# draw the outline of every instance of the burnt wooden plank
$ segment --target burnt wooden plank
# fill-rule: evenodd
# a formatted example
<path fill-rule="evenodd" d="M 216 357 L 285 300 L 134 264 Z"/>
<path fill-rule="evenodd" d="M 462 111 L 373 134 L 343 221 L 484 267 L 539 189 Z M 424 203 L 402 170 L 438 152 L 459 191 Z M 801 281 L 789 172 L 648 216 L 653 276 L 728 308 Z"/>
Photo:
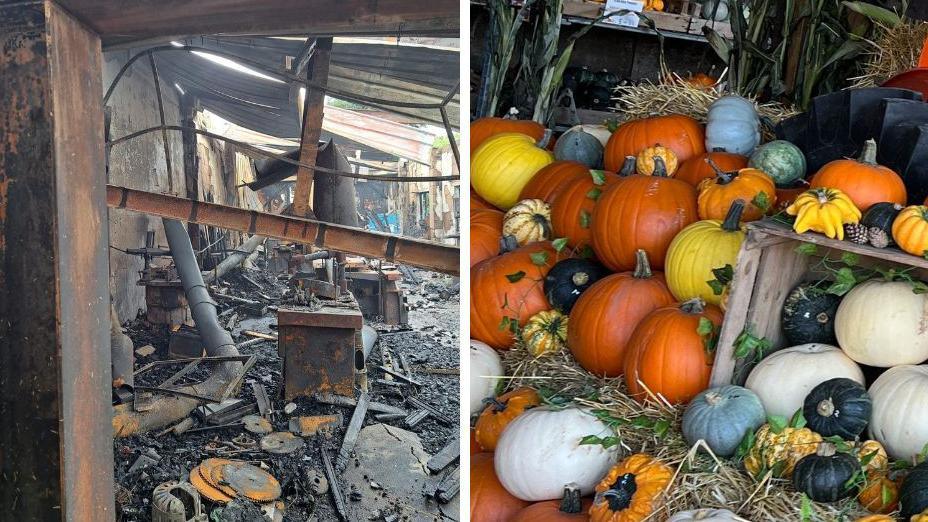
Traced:
<path fill-rule="evenodd" d="M 5 422 L 0 434 L 0 520 L 114 520 L 111 383 L 107 246 L 108 238 L 105 190 L 104 119 L 102 104 L 102 56 L 99 38 L 51 1 L 28 1 L 0 4 L 0 115 L 0 248 L 0 416 Z"/>
<path fill-rule="evenodd" d="M 427 461 L 427 467 L 431 472 L 436 473 L 443 469 L 458 458 L 460 454 L 460 440 L 456 437 Z"/>
<path fill-rule="evenodd" d="M 358 401 L 345 434 L 336 460 L 337 468 L 342 469 L 355 445 L 360 431 L 363 426 L 369 404 L 369 397 L 367 393 L 362 393 Z"/>
<path fill-rule="evenodd" d="M 322 129 L 325 101 L 325 92 L 317 89 L 311 89 L 306 92 L 303 115 L 300 154 L 300 162 L 310 166 L 300 166 L 297 171 L 297 181 L 295 187 L 293 208 L 296 216 L 314 217 L 309 205 L 314 176 L 314 169 L 319 149 L 318 144 Z M 307 79 L 315 82 L 324 87 L 327 85 L 332 44 L 332 38 L 316 38 L 314 52 L 307 73 Z"/>

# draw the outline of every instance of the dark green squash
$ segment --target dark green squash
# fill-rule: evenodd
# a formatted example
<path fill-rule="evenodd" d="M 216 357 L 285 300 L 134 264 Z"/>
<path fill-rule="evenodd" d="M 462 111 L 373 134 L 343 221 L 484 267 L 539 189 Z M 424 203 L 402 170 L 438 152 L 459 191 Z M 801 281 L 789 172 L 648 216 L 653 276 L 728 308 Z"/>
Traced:
<path fill-rule="evenodd" d="M 919 514 L 928 509 L 928 460 L 914 468 L 905 478 L 900 489 L 899 497 L 900 501 L 902 520 L 908 520 L 913 516 Z"/>
<path fill-rule="evenodd" d="M 586 132 L 579 128 L 573 128 L 562 135 L 555 144 L 554 149 L 555 159 L 576 161 L 585 165 L 591 169 L 601 169 L 603 165 L 603 161 L 604 147 L 598 138 L 592 134 Z"/>
<path fill-rule="evenodd" d="M 822 443 L 815 454 L 808 455 L 800 460 L 796 465 L 793 472 L 793 485 L 796 490 L 805 494 L 814 501 L 821 502 L 833 502 L 849 496 L 855 492 L 856 488 L 852 479 L 861 472 L 859 461 L 850 454 L 837 452 L 834 444 L 828 443 Z"/>
<path fill-rule="evenodd" d="M 834 320 L 841 297 L 826 293 L 827 284 L 818 284 L 814 282 L 800 284 L 791 291 L 785 300 L 782 311 L 782 326 L 785 336 L 791 345 L 814 343 L 836 345 L 837 341 L 834 332 Z"/>
<path fill-rule="evenodd" d="M 558 262 L 550 269 L 545 278 L 543 288 L 549 303 L 553 308 L 564 314 L 569 314 L 576 301 L 583 292 L 598 280 L 609 274 L 608 270 L 600 264 L 586 259 L 570 258 Z"/>
<path fill-rule="evenodd" d="M 869 421 L 872 409 L 872 401 L 866 389 L 858 383 L 848 378 L 836 378 L 825 381 L 813 388 L 804 400 L 803 413 L 808 427 L 824 437 L 838 436 L 845 440 L 854 440 L 863 432 Z"/>
<path fill-rule="evenodd" d="M 883 202 L 877 203 L 870 207 L 862 216 L 860 223 L 870 228 L 875 227 L 881 229 L 892 237 L 892 225 L 895 219 L 904 207 L 896 203 Z"/>

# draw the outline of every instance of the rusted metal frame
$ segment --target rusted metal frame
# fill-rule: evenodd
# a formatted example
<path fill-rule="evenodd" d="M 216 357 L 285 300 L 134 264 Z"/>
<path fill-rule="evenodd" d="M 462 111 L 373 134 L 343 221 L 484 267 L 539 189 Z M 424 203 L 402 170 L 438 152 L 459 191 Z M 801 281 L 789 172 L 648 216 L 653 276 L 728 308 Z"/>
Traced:
<path fill-rule="evenodd" d="M 303 117 L 299 160 L 302 165 L 298 167 L 296 184 L 294 194 L 293 210 L 296 215 L 311 218 L 315 218 L 309 201 L 312 190 L 318 149 L 318 144 L 321 134 L 324 115 L 325 93 L 317 90 L 307 90 L 303 108 Z M 332 41 L 332 37 L 315 39 L 315 47 L 312 60 L 306 73 L 307 79 L 311 78 L 323 86 L 327 85 Z"/>
<path fill-rule="evenodd" d="M 237 356 L 210 356 L 194 358 L 182 358 L 157 361 L 153 361 L 147 364 L 138 370 L 134 372 L 136 376 L 146 372 L 155 367 L 162 366 L 167 366 L 193 362 L 228 362 L 232 361 L 245 362 L 252 356 L 244 355 Z"/>
<path fill-rule="evenodd" d="M 196 134 L 187 130 L 182 131 L 183 168 L 185 191 L 186 197 L 190 199 L 199 199 L 199 176 Z M 182 95 L 180 101 L 182 126 L 195 129 L 195 118 L 197 109 L 195 97 L 189 95 Z M 202 252 L 199 226 L 195 224 L 188 224 L 188 233 L 190 237 L 192 246 L 197 254 L 198 259 L 202 260 L 201 256 Z"/>
<path fill-rule="evenodd" d="M 230 143 L 255 155 L 275 159 L 293 165 L 300 166 L 305 165 L 298 160 L 294 160 L 282 155 L 269 152 L 247 143 L 229 138 L 206 130 L 176 125 L 166 125 L 162 128 L 174 131 L 187 131 Z M 390 182 L 418 182 L 451 181 L 459 180 L 461 176 L 441 176 L 423 177 L 401 176 L 383 176 L 365 175 L 347 171 L 343 171 L 316 166 L 314 171 L 351 178 Z M 114 146 L 126 141 L 161 130 L 162 125 L 141 130 L 109 141 L 106 145 L 108 150 Z"/>
<path fill-rule="evenodd" d="M 440 109 L 445 103 L 423 103 L 383 100 L 346 92 L 320 84 L 315 81 L 305 79 L 289 71 L 267 66 L 260 62 L 245 58 L 227 51 L 202 47 L 186 45 L 180 46 L 167 45 L 152 47 L 140 52 L 130 58 L 117 73 L 104 96 L 104 105 L 107 104 L 115 88 L 129 68 L 136 60 L 149 53 L 168 52 L 190 52 L 197 51 L 224 57 L 268 75 L 275 76 L 288 82 L 301 84 L 308 90 L 316 90 L 335 98 L 363 104 L 375 108 L 391 112 L 397 112 L 390 107 L 417 109 Z"/>
<path fill-rule="evenodd" d="M 160 80 L 157 67 L 153 53 L 148 53 L 149 60 L 155 88 L 160 121 L 162 127 L 166 126 L 166 121 Z M 171 153 L 168 138 L 167 129 L 162 128 L 162 141 L 164 152 L 168 178 L 168 188 L 169 192 L 173 193 L 173 172 L 171 158 Z"/>
<path fill-rule="evenodd" d="M 114 520 L 112 437 L 109 422 L 111 410 L 110 326 L 107 251 L 108 228 L 105 201 L 104 113 L 100 100 L 103 61 L 99 37 L 51 1 L 0 2 L 0 82 L 4 92 L 0 99 L 0 226 L 0 417 L 5 421 L 0 433 L 0 520 Z"/>
<path fill-rule="evenodd" d="M 174 196 L 107 185 L 107 204 L 113 208 L 120 208 L 232 230 L 241 231 L 350 253 L 362 256 L 400 262 L 434 271 L 455 275 L 459 274 L 459 251 L 457 247 L 371 231 L 363 229 L 291 216 L 284 216 L 212 203 L 200 202 Z"/>
<path fill-rule="evenodd" d="M 460 85 L 460 80 L 459 78 L 454 87 L 448 93 L 441 103 L 440 110 L 442 121 L 450 143 L 457 167 L 460 171 L 460 154 L 457 142 L 454 136 L 453 129 L 447 111 L 447 105 L 453 98 L 459 89 Z"/>
<path fill-rule="evenodd" d="M 308 37 L 303 47 L 292 63 L 291 68 L 291 72 L 296 75 L 301 75 L 308 65 L 314 53 L 316 45 L 316 38 Z"/>

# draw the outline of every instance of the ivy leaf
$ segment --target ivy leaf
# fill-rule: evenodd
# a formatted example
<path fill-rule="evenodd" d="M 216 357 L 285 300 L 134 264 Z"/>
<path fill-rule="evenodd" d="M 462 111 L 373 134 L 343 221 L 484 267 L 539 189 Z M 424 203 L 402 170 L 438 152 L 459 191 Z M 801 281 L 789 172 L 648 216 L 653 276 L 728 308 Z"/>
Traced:
<path fill-rule="evenodd" d="M 590 227 L 591 220 L 591 216 L 589 212 L 585 210 L 581 210 L 579 217 L 579 221 L 581 228 L 585 228 L 585 229 Z"/>
<path fill-rule="evenodd" d="M 597 187 L 593 187 L 593 188 L 589 190 L 586 194 L 586 197 L 592 200 L 597 201 L 602 193 L 601 189 Z"/>
<path fill-rule="evenodd" d="M 817 245 L 810 243 L 803 243 L 797 247 L 796 246 L 795 252 L 799 254 L 809 256 L 817 254 Z"/>
<path fill-rule="evenodd" d="M 845 295 L 848 292 L 858 283 L 851 267 L 843 267 L 834 273 L 835 282 L 826 289 L 826 293 L 841 296 Z"/>
<path fill-rule="evenodd" d="M 643 416 L 639 416 L 632 419 L 631 425 L 635 427 L 644 428 L 653 428 L 655 421 L 649 417 Z"/>
<path fill-rule="evenodd" d="M 735 458 L 738 460 L 743 460 L 744 457 L 748 455 L 755 442 L 755 432 L 749 428 L 740 442 L 735 454 Z"/>
<path fill-rule="evenodd" d="M 510 318 L 507 316 L 503 316 L 498 328 L 501 332 L 510 328 Z"/>
<path fill-rule="evenodd" d="M 599 170 L 592 170 L 591 168 L 590 173 L 593 181 L 595 185 L 601 186 L 605 184 L 606 180 L 605 171 Z"/>
<path fill-rule="evenodd" d="M 601 445 L 605 449 L 618 445 L 620 443 L 620 439 L 615 436 L 599 437 L 595 435 L 590 435 L 583 437 L 579 443 L 581 445 Z"/>
<path fill-rule="evenodd" d="M 567 245 L 567 238 L 557 238 L 552 241 L 552 245 L 556 252 L 560 253 Z"/>
<path fill-rule="evenodd" d="M 607 129 L 611 133 L 613 133 L 619 128 L 620 124 L 618 120 L 614 118 L 611 118 L 604 121 L 603 124 Z"/>
<path fill-rule="evenodd" d="M 726 285 L 713 278 L 713 280 L 706 281 L 712 290 L 714 295 L 721 295 L 724 291 Z"/>
<path fill-rule="evenodd" d="M 759 360 L 763 358 L 772 345 L 768 339 L 762 337 L 758 337 L 752 334 L 749 328 L 745 328 L 735 341 L 735 354 L 736 358 L 752 360 Z"/>
<path fill-rule="evenodd" d="M 836 435 L 824 438 L 825 441 L 831 443 L 835 446 L 837 452 L 845 453 L 849 453 L 853 448 L 849 443 L 845 441 L 839 436 Z"/>
<path fill-rule="evenodd" d="M 697 328 L 697 333 L 702 337 L 705 349 L 708 354 L 713 354 L 717 346 L 719 330 L 721 330 L 711 321 L 705 317 L 700 317 Z"/>
<path fill-rule="evenodd" d="M 732 282 L 734 274 L 733 270 L 733 266 L 731 264 L 727 264 L 722 267 L 712 269 L 712 273 L 715 277 L 716 280 L 724 284 L 728 284 Z"/>
<path fill-rule="evenodd" d="M 841 261 L 846 265 L 850 267 L 856 266 L 859 262 L 859 255 L 849 252 L 844 252 L 841 257 Z"/>
<path fill-rule="evenodd" d="M 530 258 L 533 264 L 537 266 L 543 266 L 547 263 L 549 256 L 548 252 L 543 251 L 530 254 Z"/>
<path fill-rule="evenodd" d="M 510 283 L 515 283 L 521 280 L 526 274 L 525 272 L 520 270 L 520 271 L 511 274 L 507 274 L 505 277 L 507 278 Z"/>
<path fill-rule="evenodd" d="M 659 438 L 664 438 L 668 431 L 670 426 L 670 422 L 666 419 L 660 419 L 655 423 L 654 427 L 654 431 L 655 435 Z"/>
<path fill-rule="evenodd" d="M 913 293 L 918 294 L 923 294 L 928 293 L 928 284 L 918 280 L 912 282 L 912 289 Z"/>
<path fill-rule="evenodd" d="M 788 425 L 787 419 L 781 416 L 772 415 L 767 418 L 770 428 L 773 433 L 778 434 L 782 433 L 783 431 Z"/>
<path fill-rule="evenodd" d="M 789 422 L 789 427 L 800 429 L 806 426 L 807 422 L 804 416 L 802 408 L 799 408 L 794 414 L 791 418 Z"/>
<path fill-rule="evenodd" d="M 706 336 L 712 334 L 714 329 L 714 325 L 708 318 L 704 317 L 700 317 L 697 328 L 697 333 L 702 336 Z"/>
<path fill-rule="evenodd" d="M 860 464 L 863 469 L 878 455 L 878 450 L 873 451 L 868 453 L 863 456 L 860 460 Z"/>
<path fill-rule="evenodd" d="M 769 210 L 770 206 L 770 200 L 768 196 L 765 192 L 760 192 L 752 199 L 751 204 L 765 213 Z"/>

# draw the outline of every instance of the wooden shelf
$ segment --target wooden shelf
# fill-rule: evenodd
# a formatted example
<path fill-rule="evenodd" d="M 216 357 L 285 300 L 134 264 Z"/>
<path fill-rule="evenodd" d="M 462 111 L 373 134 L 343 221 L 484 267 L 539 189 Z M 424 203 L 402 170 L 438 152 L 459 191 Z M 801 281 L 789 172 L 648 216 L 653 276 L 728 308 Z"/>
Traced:
<path fill-rule="evenodd" d="M 732 38 L 731 25 L 727 22 L 706 20 L 688 15 L 661 12 L 657 11 L 649 11 L 643 14 L 653 20 L 658 31 L 666 37 L 707 43 L 707 38 L 703 35 L 702 28 L 707 25 L 713 28 L 724 37 Z M 591 23 L 603 13 L 604 4 L 595 2 L 565 1 L 563 13 L 566 20 L 571 23 Z M 596 26 L 623 31 L 644 34 L 657 34 L 642 21 L 638 27 L 619 26 L 605 22 L 598 22 Z"/>

